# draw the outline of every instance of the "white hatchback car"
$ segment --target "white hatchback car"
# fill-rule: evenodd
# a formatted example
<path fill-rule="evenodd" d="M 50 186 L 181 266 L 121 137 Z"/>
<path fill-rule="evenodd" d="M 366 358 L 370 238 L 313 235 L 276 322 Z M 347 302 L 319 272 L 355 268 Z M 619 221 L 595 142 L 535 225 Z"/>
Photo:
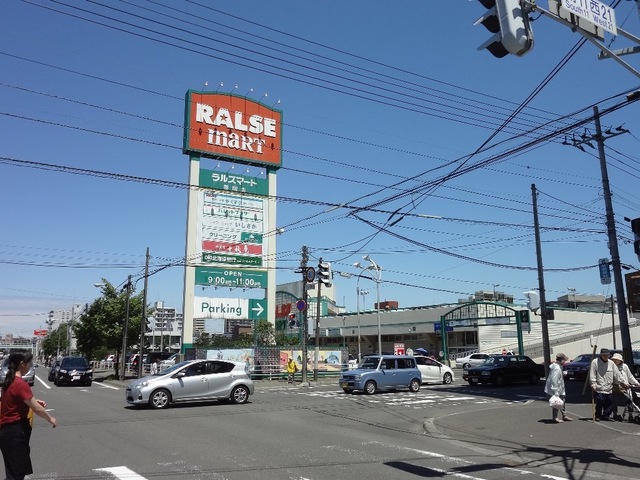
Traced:
<path fill-rule="evenodd" d="M 449 367 L 432 358 L 418 355 L 414 355 L 418 367 L 422 376 L 422 383 L 436 383 L 451 384 L 455 379 L 454 371 Z"/>
<path fill-rule="evenodd" d="M 464 357 L 458 358 L 455 360 L 457 368 L 466 368 L 470 366 L 474 366 L 482 364 L 490 355 L 486 353 L 474 353 Z"/>

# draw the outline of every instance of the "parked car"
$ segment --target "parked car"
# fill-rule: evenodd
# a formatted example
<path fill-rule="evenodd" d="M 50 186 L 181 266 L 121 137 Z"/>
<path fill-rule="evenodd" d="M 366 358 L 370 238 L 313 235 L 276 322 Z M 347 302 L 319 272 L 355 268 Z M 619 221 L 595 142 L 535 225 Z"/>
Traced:
<path fill-rule="evenodd" d="M 177 361 L 179 361 L 180 357 L 180 353 L 179 352 L 177 353 L 171 354 L 168 358 L 161 360 L 159 364 L 159 370 L 162 371 L 167 368 L 175 365 Z"/>
<path fill-rule="evenodd" d="M 585 380 L 589 373 L 590 365 L 593 358 L 594 358 L 591 353 L 587 353 L 579 355 L 569 362 L 565 362 L 563 366 L 563 373 L 568 380 L 574 379 Z"/>
<path fill-rule="evenodd" d="M 364 358 L 358 368 L 343 372 L 339 379 L 339 385 L 346 394 L 358 390 L 370 395 L 375 393 L 379 390 L 389 390 L 401 388 L 407 388 L 412 392 L 418 392 L 422 382 L 422 376 L 413 356 L 379 355 L 371 355 Z"/>
<path fill-rule="evenodd" d="M 463 373 L 463 379 L 469 382 L 470 385 L 476 385 L 480 383 L 494 383 L 497 387 L 515 382 L 528 382 L 533 385 L 537 384 L 544 375 L 544 366 L 536 363 L 528 357 L 523 355 L 507 355 L 495 354 L 488 357 L 483 364 L 476 366 L 469 367 L 468 372 Z"/>
<path fill-rule="evenodd" d="M 48 381 L 53 382 L 55 378 L 56 374 L 56 373 L 59 369 L 60 365 L 60 359 L 55 359 L 51 365 L 50 369 L 48 373 Z"/>
<path fill-rule="evenodd" d="M 93 377 L 93 371 L 87 360 L 83 357 L 77 356 L 65 356 L 60 361 L 59 367 L 55 371 L 53 381 L 56 386 L 67 385 L 72 385 L 76 384 L 81 385 L 91 386 Z"/>
<path fill-rule="evenodd" d="M 640 350 L 634 350 L 632 351 L 633 359 L 633 363 L 634 367 L 631 369 L 634 376 L 639 377 L 640 377 Z M 624 356 L 623 350 L 611 349 L 610 352 L 611 357 L 614 353 L 618 353 Z"/>
<path fill-rule="evenodd" d="M 237 404 L 244 404 L 254 392 L 254 384 L 247 371 L 245 363 L 222 360 L 192 360 L 178 363 L 156 375 L 135 380 L 128 385 L 125 392 L 125 399 L 128 404 L 135 405 L 146 405 L 156 409 L 166 408 L 171 404 L 181 402 L 214 400 L 226 399 Z"/>
<path fill-rule="evenodd" d="M 419 355 L 414 355 L 418 369 L 420 370 L 422 377 L 422 383 L 438 383 L 449 384 L 453 382 L 455 378 L 453 370 L 449 367 L 432 358 Z"/>
<path fill-rule="evenodd" d="M 30 386 L 33 386 L 35 382 L 35 370 L 36 364 L 33 362 L 27 374 L 22 377 Z M 0 370 L 0 383 L 3 383 L 8 371 L 8 367 L 9 355 L 6 355 L 2 360 L 2 366 Z"/>
<path fill-rule="evenodd" d="M 456 367 L 461 368 L 467 368 L 471 366 L 478 365 L 482 364 L 487 358 L 489 358 L 490 354 L 484 353 L 474 353 L 463 357 L 455 359 Z"/>

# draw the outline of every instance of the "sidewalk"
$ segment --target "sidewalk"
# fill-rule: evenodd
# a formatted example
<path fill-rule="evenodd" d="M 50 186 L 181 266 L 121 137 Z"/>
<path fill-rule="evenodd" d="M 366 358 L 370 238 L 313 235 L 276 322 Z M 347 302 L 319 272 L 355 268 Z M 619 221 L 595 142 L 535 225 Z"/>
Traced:
<path fill-rule="evenodd" d="M 638 453 L 640 425 L 627 422 L 592 422 L 591 392 L 582 395 L 582 382 L 567 384 L 567 413 L 574 421 L 555 424 L 551 419 L 551 409 L 541 387 L 539 397 L 524 399 L 520 402 L 506 402 L 494 408 L 482 407 L 481 416 L 477 410 L 457 413 L 434 419 L 429 419 L 424 423 L 426 434 L 464 441 L 465 445 L 485 455 L 496 450 L 504 450 L 509 463 L 516 462 L 512 466 L 542 463 L 556 466 L 569 478 L 583 478 L 585 472 L 602 472 L 621 478 L 637 479 L 639 466 Z"/>

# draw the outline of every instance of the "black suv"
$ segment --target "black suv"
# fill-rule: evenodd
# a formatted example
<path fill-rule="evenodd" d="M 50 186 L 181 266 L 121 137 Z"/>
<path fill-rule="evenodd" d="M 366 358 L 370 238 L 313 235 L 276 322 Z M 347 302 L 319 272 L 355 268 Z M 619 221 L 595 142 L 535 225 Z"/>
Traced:
<path fill-rule="evenodd" d="M 53 381 L 56 386 L 59 386 L 65 384 L 70 385 L 77 384 L 91 386 L 93 376 L 93 372 L 88 362 L 84 357 L 70 356 L 64 356 L 61 360 L 53 373 Z"/>

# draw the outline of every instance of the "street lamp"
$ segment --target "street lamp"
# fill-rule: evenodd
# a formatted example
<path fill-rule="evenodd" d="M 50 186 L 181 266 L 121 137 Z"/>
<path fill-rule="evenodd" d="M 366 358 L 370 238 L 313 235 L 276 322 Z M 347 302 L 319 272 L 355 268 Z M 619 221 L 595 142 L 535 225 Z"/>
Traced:
<path fill-rule="evenodd" d="M 375 272 L 375 277 L 371 278 L 376 282 L 377 312 L 377 322 L 378 344 L 378 354 L 382 354 L 381 328 L 380 305 L 380 289 L 381 275 L 382 267 L 375 262 L 369 255 L 364 255 L 363 260 L 367 261 L 371 264 L 365 267 L 364 267 L 359 263 L 361 262 L 357 262 L 353 265 L 364 270 L 370 270 Z M 359 279 L 362 274 L 361 272 Z"/>
<path fill-rule="evenodd" d="M 361 276 L 359 274 L 357 284 L 357 307 L 358 329 L 358 364 L 361 360 L 361 350 L 360 327 L 361 327 L 360 318 L 359 297 L 362 296 L 363 310 L 366 311 L 365 302 L 365 295 L 369 294 L 369 290 L 360 290 L 359 285 L 359 281 Z"/>

